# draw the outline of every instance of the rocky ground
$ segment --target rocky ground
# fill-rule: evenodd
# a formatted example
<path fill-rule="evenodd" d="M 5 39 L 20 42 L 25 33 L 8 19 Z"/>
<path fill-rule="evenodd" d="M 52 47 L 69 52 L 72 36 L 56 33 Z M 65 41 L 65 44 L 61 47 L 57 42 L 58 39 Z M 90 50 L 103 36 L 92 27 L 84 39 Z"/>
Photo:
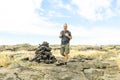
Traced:
<path fill-rule="evenodd" d="M 73 57 L 75 58 L 70 58 L 68 63 L 67 65 L 57 66 L 54 64 L 48 64 L 40 63 L 25 61 L 21 61 L 17 63 L 12 64 L 6 67 L 1 67 L 0 70 L 0 80 L 119 80 L 120 78 L 120 71 L 114 60 L 104 60 L 95 58 L 77 57 Z M 58 57 L 57 59 L 61 61 L 62 61 L 62 58 Z"/>
<path fill-rule="evenodd" d="M 40 63 L 34 62 L 36 61 L 30 62 L 30 60 L 35 56 L 35 52 L 29 53 L 31 52 L 14 52 L 13 50 L 13 52 L 9 54 L 5 52 L 1 52 L 2 55 L 8 55 L 7 56 L 6 61 L 13 60 L 13 62 L 11 61 L 6 65 L 8 66 L 0 66 L 0 80 L 120 80 L 120 46 L 116 45 L 118 46 L 111 46 L 93 47 L 89 46 L 87 47 L 81 46 L 83 47 L 74 46 L 71 48 L 71 52 L 69 60 L 67 65 L 56 66 L 56 64 L 54 63 L 50 64 L 46 64 L 42 62 Z M 59 53 L 59 48 L 55 48 L 53 49 L 58 51 L 52 51 L 57 59 L 58 60 L 62 62 L 64 62 L 63 61 L 62 57 L 56 55 L 60 54 Z M 3 57 L 0 57 L 1 58 L 0 60 L 2 60 L 4 61 Z M 5 49 L 9 50 L 5 47 L 4 46 L 3 50 Z M 33 48 L 30 49 L 34 50 Z M 25 45 L 24 47 L 26 47 Z M 20 49 L 22 49 L 21 47 Z M 2 61 L 1 62 L 2 64 Z"/>

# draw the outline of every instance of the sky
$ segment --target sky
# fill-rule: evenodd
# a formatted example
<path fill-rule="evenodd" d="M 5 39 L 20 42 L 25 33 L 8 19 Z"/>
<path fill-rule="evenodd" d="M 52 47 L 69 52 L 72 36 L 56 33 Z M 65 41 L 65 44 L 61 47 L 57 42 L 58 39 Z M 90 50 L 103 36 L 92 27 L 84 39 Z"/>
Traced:
<path fill-rule="evenodd" d="M 63 24 L 66 23 L 68 24 L 68 30 L 71 31 L 73 38 L 70 43 L 73 45 L 109 45 L 113 44 L 120 45 L 120 0 L 0 0 L 0 45 L 5 45 L 20 44 L 25 43 L 36 44 L 36 45 L 45 41 L 49 42 L 51 44 L 60 44 L 60 42 L 59 35 L 61 30 L 63 30 Z"/>

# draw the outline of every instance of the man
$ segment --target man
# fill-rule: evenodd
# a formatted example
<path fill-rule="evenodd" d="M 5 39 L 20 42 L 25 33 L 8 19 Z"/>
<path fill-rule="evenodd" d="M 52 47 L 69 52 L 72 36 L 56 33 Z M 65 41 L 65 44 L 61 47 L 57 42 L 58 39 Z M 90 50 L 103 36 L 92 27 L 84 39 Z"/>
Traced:
<path fill-rule="evenodd" d="M 68 57 L 68 55 L 70 51 L 69 44 L 70 46 L 70 41 L 72 38 L 71 32 L 68 30 L 67 31 L 67 27 L 68 27 L 66 23 L 65 23 L 63 27 L 64 27 L 64 30 L 61 31 L 60 34 L 59 38 L 61 38 L 61 47 L 60 51 L 61 55 L 65 58 L 65 63 L 63 64 L 67 65 Z"/>

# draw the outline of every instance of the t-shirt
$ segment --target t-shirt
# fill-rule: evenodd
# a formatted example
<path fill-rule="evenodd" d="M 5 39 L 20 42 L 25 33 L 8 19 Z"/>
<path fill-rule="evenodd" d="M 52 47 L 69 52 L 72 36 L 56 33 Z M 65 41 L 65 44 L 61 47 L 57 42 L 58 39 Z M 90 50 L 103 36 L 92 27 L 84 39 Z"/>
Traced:
<path fill-rule="evenodd" d="M 66 36 L 65 35 L 67 32 L 69 36 L 71 36 L 71 32 L 67 30 L 68 31 L 64 31 L 64 30 L 59 33 L 62 34 L 62 38 L 61 36 L 62 40 L 61 38 L 61 44 L 65 45 L 63 44 L 69 44 L 70 39 Z"/>

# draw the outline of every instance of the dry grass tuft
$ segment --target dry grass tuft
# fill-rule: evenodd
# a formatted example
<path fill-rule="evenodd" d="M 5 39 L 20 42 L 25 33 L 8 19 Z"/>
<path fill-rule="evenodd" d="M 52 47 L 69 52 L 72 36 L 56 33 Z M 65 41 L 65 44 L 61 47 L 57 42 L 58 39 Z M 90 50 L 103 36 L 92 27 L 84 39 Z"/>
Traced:
<path fill-rule="evenodd" d="M 120 53 L 119 55 L 116 59 L 117 64 L 120 70 Z"/>
<path fill-rule="evenodd" d="M 107 53 L 103 52 L 94 50 L 82 51 L 74 51 L 72 50 L 70 54 L 70 57 L 85 56 L 86 57 L 96 58 L 100 57 L 98 58 L 103 58 L 103 56 Z"/>
<path fill-rule="evenodd" d="M 93 58 L 105 59 L 112 60 L 116 60 L 117 64 L 119 67 L 120 69 L 120 54 L 118 54 L 120 51 L 120 50 L 112 49 L 110 49 L 106 51 L 91 50 L 79 51 L 78 52 L 78 47 L 75 46 L 74 49 L 71 50 L 69 56 L 70 58 L 74 57 L 78 57 L 83 56 Z M 13 63 L 19 63 L 19 62 L 22 58 L 29 57 L 29 59 L 32 59 L 34 56 L 34 51 L 28 51 L 22 50 L 20 51 L 6 51 L 0 52 L 0 66 L 6 66 Z M 52 50 L 53 55 L 57 57 L 62 57 L 60 54 L 60 50 L 54 50 L 56 51 Z M 28 63 L 28 65 L 39 65 L 35 63 L 34 64 Z M 15 55 L 14 58 L 9 57 L 12 55 Z"/>
<path fill-rule="evenodd" d="M 0 54 L 0 66 L 6 66 L 10 64 L 11 60 L 9 56 L 5 54 Z"/>
<path fill-rule="evenodd" d="M 31 55 L 35 52 L 31 51 L 15 51 L 17 52 L 11 51 L 2 51 L 4 52 L 0 52 L 0 66 L 8 66 L 10 64 L 15 63 L 19 63 L 19 61 L 23 58 L 27 57 L 32 58 L 33 56 Z M 16 55 L 16 54 L 19 55 L 15 57 L 11 57 L 11 55 Z"/>

